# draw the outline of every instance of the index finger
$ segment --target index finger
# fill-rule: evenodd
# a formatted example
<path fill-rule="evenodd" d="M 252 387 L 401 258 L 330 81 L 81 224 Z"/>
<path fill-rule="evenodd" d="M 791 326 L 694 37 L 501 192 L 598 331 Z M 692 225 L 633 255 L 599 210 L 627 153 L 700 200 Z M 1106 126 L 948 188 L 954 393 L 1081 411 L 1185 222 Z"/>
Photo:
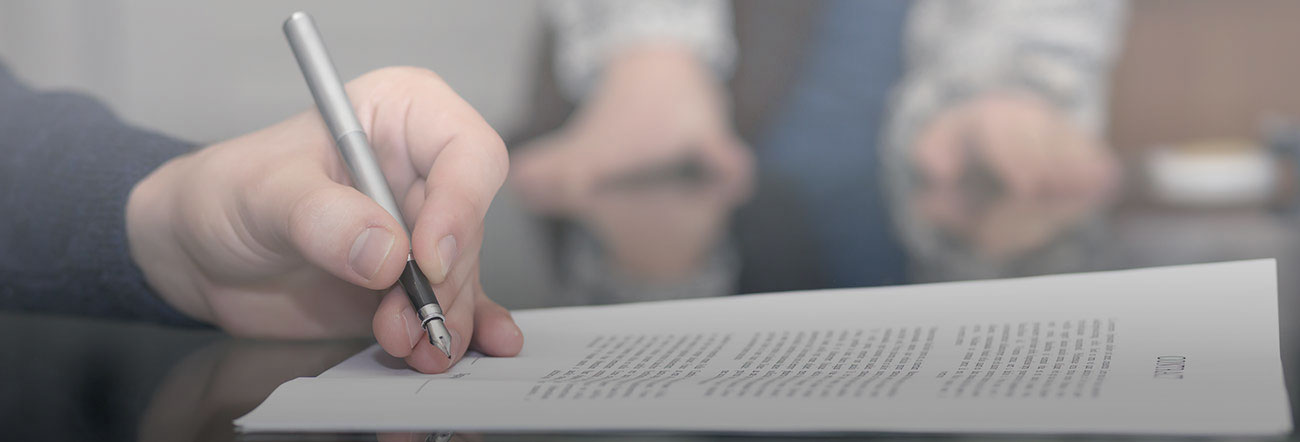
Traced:
<path fill-rule="evenodd" d="M 399 168 L 406 162 L 412 183 L 424 183 L 423 189 L 411 188 L 406 210 L 415 214 L 411 235 L 411 252 L 433 287 L 453 338 L 451 360 L 428 357 L 432 347 L 416 341 L 412 349 L 407 361 L 439 362 L 418 367 L 425 371 L 440 371 L 463 354 L 469 342 L 456 342 L 472 337 L 474 329 L 474 304 L 473 295 L 478 289 L 477 259 L 483 232 L 483 220 L 490 202 L 503 183 L 509 168 L 503 141 L 478 113 L 432 72 L 411 68 L 393 68 L 366 75 L 354 82 L 361 101 L 357 107 L 376 147 L 397 159 L 389 168 Z M 402 353 L 398 339 L 384 339 L 384 335 L 401 336 L 376 322 L 376 337 L 389 344 L 384 348 L 394 354 Z M 497 326 L 513 328 L 513 324 L 497 322 Z"/>
<path fill-rule="evenodd" d="M 425 182 L 423 203 L 415 214 L 415 226 L 411 233 L 414 257 L 435 284 L 442 282 L 463 247 L 477 247 L 481 234 L 482 219 L 492 199 L 505 180 L 508 164 L 504 142 L 477 112 L 433 72 L 415 68 L 388 68 L 365 75 L 349 85 L 362 100 L 357 103 L 358 114 L 377 149 L 406 160 L 416 183 L 421 177 Z M 390 182 L 396 190 L 406 188 L 402 186 Z"/>

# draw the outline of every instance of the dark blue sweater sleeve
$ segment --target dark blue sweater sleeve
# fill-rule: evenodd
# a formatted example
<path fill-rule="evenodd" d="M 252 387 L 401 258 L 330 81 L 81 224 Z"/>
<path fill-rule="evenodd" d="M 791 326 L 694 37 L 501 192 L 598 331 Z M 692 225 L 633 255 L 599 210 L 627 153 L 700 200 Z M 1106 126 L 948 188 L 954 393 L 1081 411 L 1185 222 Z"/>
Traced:
<path fill-rule="evenodd" d="M 132 186 L 169 159 L 192 150 L 194 145 L 125 124 L 102 104 L 84 95 L 33 91 L 23 86 L 0 64 L 0 309 L 62 314 L 78 314 L 186 325 L 198 324 L 161 300 L 150 288 L 129 254 L 125 224 L 125 206 Z"/>

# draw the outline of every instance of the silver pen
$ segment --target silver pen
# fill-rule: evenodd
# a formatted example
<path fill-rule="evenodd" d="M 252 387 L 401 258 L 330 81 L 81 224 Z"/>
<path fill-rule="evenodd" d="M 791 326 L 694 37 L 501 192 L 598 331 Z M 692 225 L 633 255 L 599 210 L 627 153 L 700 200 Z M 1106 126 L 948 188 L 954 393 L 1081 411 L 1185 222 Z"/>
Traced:
<path fill-rule="evenodd" d="M 352 107 L 312 18 L 304 12 L 295 12 L 283 23 L 283 29 L 319 110 L 331 133 L 354 182 L 356 188 L 382 206 L 403 228 L 409 239 L 410 235 L 403 220 L 398 206 Z M 452 342 L 445 324 L 445 317 L 428 280 L 408 250 L 407 262 L 399 281 L 415 309 L 431 343 L 450 359 Z"/>

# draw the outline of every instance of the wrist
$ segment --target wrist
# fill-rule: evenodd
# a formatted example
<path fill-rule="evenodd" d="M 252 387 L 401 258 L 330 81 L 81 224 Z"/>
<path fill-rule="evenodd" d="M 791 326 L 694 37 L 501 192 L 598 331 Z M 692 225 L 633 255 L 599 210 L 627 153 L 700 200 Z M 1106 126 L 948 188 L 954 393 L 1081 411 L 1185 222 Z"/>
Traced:
<path fill-rule="evenodd" d="M 659 137 L 725 130 L 729 113 L 729 104 L 724 86 L 701 60 L 686 48 L 670 44 L 645 44 L 622 51 L 607 64 L 598 82 L 579 110 L 578 121 L 586 124 L 571 125 L 566 127 L 585 129 L 591 132 L 600 132 L 599 128 L 655 127 Z"/>
<path fill-rule="evenodd" d="M 143 274 L 146 282 L 156 295 L 171 307 L 196 320 L 210 323 L 214 320 L 210 308 L 202 298 L 198 285 L 197 272 L 192 271 L 192 261 L 182 248 L 175 229 L 178 210 L 177 189 L 181 188 L 179 178 L 187 175 L 186 168 L 191 154 L 170 160 L 152 172 L 134 186 L 129 194 L 126 206 L 126 231 L 130 255 Z"/>
<path fill-rule="evenodd" d="M 721 89 L 722 84 L 710 67 L 689 48 L 683 45 L 670 43 L 648 43 L 627 48 L 610 58 L 602 73 L 598 87 L 623 86 L 634 88 L 654 88 L 658 86 L 677 87 L 703 85 L 717 91 Z"/>

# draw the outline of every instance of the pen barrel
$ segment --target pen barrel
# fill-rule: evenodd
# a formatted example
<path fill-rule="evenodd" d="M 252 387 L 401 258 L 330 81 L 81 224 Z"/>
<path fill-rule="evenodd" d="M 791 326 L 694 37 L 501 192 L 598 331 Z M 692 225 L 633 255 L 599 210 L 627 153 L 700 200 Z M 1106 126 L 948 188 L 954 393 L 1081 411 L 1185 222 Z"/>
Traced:
<path fill-rule="evenodd" d="M 337 148 L 347 167 L 353 182 L 353 186 L 373 200 L 383 208 L 401 225 L 403 229 L 407 229 L 394 195 L 389 187 L 378 161 L 364 133 L 357 131 L 346 134 L 335 140 Z"/>
<path fill-rule="evenodd" d="M 431 304 L 437 306 L 437 299 L 428 280 L 414 259 L 406 261 L 406 266 L 399 279 L 399 283 L 403 288 L 412 304 L 420 308 Z M 422 314 L 420 320 L 425 320 Z"/>
<path fill-rule="evenodd" d="M 283 23 L 283 29 L 289 44 L 324 120 L 334 138 L 338 139 L 352 132 L 364 132 L 354 113 L 341 81 L 312 17 L 304 12 L 295 12 Z"/>
<path fill-rule="evenodd" d="M 295 12 L 283 24 L 284 32 L 322 117 L 328 127 L 340 154 L 346 164 L 354 186 L 386 210 L 406 230 L 406 226 L 397 203 L 365 134 L 354 112 L 321 36 L 310 15 L 303 12 Z"/>
<path fill-rule="evenodd" d="M 283 24 L 284 32 L 320 112 L 346 165 L 353 182 L 353 186 L 377 203 L 395 219 L 409 237 L 410 232 L 402 218 L 400 210 L 366 135 L 355 114 L 313 19 L 305 12 L 295 12 Z M 410 255 L 399 281 L 411 302 L 429 330 L 431 342 L 448 354 L 449 338 L 441 322 L 432 327 L 431 318 L 444 319 L 435 295 L 427 278 Z M 435 336 L 439 330 L 443 334 Z"/>

